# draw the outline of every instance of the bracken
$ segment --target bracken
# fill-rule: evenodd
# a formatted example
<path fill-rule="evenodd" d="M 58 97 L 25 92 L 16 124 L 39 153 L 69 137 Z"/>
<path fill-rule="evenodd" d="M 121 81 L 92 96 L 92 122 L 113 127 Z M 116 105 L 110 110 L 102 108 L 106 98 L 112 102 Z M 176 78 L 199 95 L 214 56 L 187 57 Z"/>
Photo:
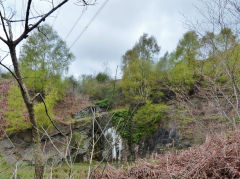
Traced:
<path fill-rule="evenodd" d="M 98 179 L 102 178 L 107 179 L 124 179 L 128 178 L 133 179 L 143 179 L 147 178 L 156 179 L 162 178 L 166 179 L 175 178 L 200 178 L 198 179 L 207 178 L 240 178 L 240 131 L 235 131 L 233 132 L 229 132 L 222 134 L 217 134 L 213 136 L 207 138 L 205 143 L 202 145 L 193 147 L 186 150 L 180 151 L 170 152 L 164 155 L 156 155 L 153 160 L 149 161 L 145 160 L 141 160 L 137 161 L 135 165 L 127 169 L 121 168 L 117 169 L 112 166 L 108 166 L 104 173 L 100 170 L 96 171 L 92 174 L 92 179 Z"/>

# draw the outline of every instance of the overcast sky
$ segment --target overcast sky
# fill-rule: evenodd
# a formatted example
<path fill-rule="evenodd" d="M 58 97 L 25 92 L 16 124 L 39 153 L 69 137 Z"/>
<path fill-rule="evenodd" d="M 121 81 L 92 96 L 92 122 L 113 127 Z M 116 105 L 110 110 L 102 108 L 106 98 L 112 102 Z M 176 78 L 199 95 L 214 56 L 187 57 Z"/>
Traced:
<path fill-rule="evenodd" d="M 188 29 L 185 27 L 183 13 L 185 17 L 190 17 L 194 16 L 195 10 L 194 6 L 197 0 L 109 0 L 106 5 L 87 29 L 71 48 L 72 53 L 76 56 L 75 60 L 71 65 L 69 71 L 69 75 L 73 75 L 77 77 L 82 74 L 95 74 L 101 71 L 108 71 L 112 76 L 117 68 L 121 63 L 121 56 L 137 42 L 140 36 L 144 33 L 155 36 L 161 49 L 161 55 L 167 51 L 171 51 L 176 47 L 177 43 L 182 36 Z M 69 36 L 67 35 L 74 24 L 82 13 L 83 8 L 79 6 L 74 5 L 73 1 L 64 6 L 54 14 L 55 17 L 48 18 L 48 21 L 58 33 L 67 43 L 69 47 L 70 47 L 105 1 L 106 0 L 97 0 L 97 3 L 93 6 L 88 7 Z M 21 1 L 12 0 L 12 4 L 16 6 Z M 120 71 L 118 75 L 120 77 Z"/>

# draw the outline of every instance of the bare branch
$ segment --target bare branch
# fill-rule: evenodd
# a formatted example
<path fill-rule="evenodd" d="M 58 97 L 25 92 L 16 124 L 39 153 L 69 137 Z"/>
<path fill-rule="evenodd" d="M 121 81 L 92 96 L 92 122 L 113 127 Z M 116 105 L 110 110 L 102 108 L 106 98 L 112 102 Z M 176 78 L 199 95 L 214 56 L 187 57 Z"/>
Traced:
<path fill-rule="evenodd" d="M 6 57 L 10 54 L 8 53 L 0 60 L 0 64 L 5 58 L 6 60 Z"/>
<path fill-rule="evenodd" d="M 6 28 L 3 17 L 1 12 L 0 11 L 0 16 L 3 28 L 3 29 L 8 41 L 9 41 L 9 38 Z"/>
<path fill-rule="evenodd" d="M 42 95 L 40 94 L 42 93 L 40 93 L 36 94 L 32 99 L 32 101 L 33 103 L 35 99 L 36 99 L 39 95 L 44 105 L 46 114 L 52 124 L 58 132 L 60 132 L 61 135 L 66 136 L 66 135 L 62 133 L 60 129 L 56 126 L 54 122 L 50 116 L 48 112 L 48 109 L 45 101 Z"/>
<path fill-rule="evenodd" d="M 9 22 L 12 23 L 21 22 L 25 22 L 26 20 L 27 19 L 23 19 L 11 20 L 4 17 L 3 18 L 4 20 Z M 28 20 L 31 20 L 43 17 L 45 14 L 36 16 L 32 17 L 29 17 Z"/>
<path fill-rule="evenodd" d="M 31 6 L 32 0 L 28 0 L 27 11 L 26 12 L 26 16 L 25 21 L 26 19 L 25 24 L 25 30 L 26 30 L 30 27 L 28 25 L 29 19 L 29 15 Z"/>
<path fill-rule="evenodd" d="M 9 55 L 5 56 L 0 62 L 1 67 L 2 66 L 9 71 L 14 78 L 15 78 L 21 89 L 23 89 L 23 88 L 20 82 L 19 81 L 19 80 L 13 71 L 8 67 L 1 62 Z"/>
<path fill-rule="evenodd" d="M 55 7 L 53 8 L 47 13 L 37 22 L 30 27 L 26 28 L 25 29 L 23 33 L 19 38 L 14 41 L 14 44 L 15 46 L 25 38 L 26 38 L 29 32 L 30 32 L 37 27 L 40 23 L 44 22 L 47 17 L 49 16 L 56 10 L 69 1 L 70 0 L 65 0 L 63 1 Z"/>
<path fill-rule="evenodd" d="M 78 0 L 77 3 L 73 3 L 76 5 L 81 6 L 86 6 L 93 5 L 96 3 L 89 3 L 85 1 L 87 0 Z"/>

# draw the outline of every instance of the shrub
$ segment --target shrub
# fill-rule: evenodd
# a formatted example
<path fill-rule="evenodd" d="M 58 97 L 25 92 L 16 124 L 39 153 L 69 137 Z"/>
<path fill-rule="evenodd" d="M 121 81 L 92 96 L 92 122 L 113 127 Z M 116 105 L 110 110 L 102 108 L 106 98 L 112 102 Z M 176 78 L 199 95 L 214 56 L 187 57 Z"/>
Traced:
<path fill-rule="evenodd" d="M 97 74 L 96 79 L 98 82 L 102 83 L 107 81 L 111 78 L 105 73 L 100 72 L 100 73 Z"/>
<path fill-rule="evenodd" d="M 27 110 L 24 103 L 21 93 L 18 87 L 16 86 L 11 86 L 9 91 L 8 92 L 8 108 L 6 113 L 7 121 L 6 130 L 7 132 L 12 133 L 31 128 L 31 125 L 27 117 Z M 45 127 L 45 128 L 51 125 L 51 123 L 46 114 L 44 104 L 41 102 L 35 104 L 34 108 L 35 114 L 37 121 L 37 125 L 40 127 Z M 54 106 L 58 100 L 60 100 L 62 95 L 56 90 L 52 89 L 52 90 L 45 98 L 45 100 L 49 115 L 53 118 L 53 110 Z"/>
<path fill-rule="evenodd" d="M 113 126 L 118 129 L 117 130 L 122 138 L 127 141 L 128 141 L 130 137 L 128 136 L 133 135 L 135 135 L 133 134 L 135 133 L 130 130 L 129 121 L 130 120 L 129 111 L 128 109 L 119 109 L 111 112 L 113 113 L 111 114 L 112 118 Z"/>
<path fill-rule="evenodd" d="M 31 126 L 28 119 L 26 117 L 26 113 L 27 111 L 22 97 L 19 88 L 16 86 L 11 86 L 8 92 L 8 106 L 6 114 L 7 119 L 6 132 L 12 133 L 14 132 L 23 130 L 31 127 Z"/>
<path fill-rule="evenodd" d="M 133 118 L 133 121 L 135 125 L 135 129 L 139 134 L 137 135 L 142 136 L 146 136 L 151 134 L 157 130 L 159 126 L 159 122 L 163 122 L 165 116 L 166 118 L 166 112 L 168 111 L 168 107 L 164 104 L 153 104 L 149 102 L 146 103 L 146 104 L 139 109 L 136 113 Z"/>
<path fill-rule="evenodd" d="M 37 121 L 37 125 L 40 127 L 42 127 L 46 128 L 51 125 L 51 122 L 48 117 L 45 111 L 45 107 L 43 103 L 41 102 L 39 103 L 37 103 L 34 107 L 34 109 Z M 61 95 L 57 92 L 59 91 L 53 89 L 50 93 L 46 96 L 45 101 L 48 111 L 48 113 L 52 119 L 54 117 L 53 112 L 54 105 L 55 105 L 57 101 L 61 99 Z"/>
<path fill-rule="evenodd" d="M 103 99 L 105 100 L 102 100 L 95 102 L 95 105 L 99 106 L 100 108 L 107 109 L 111 109 L 112 105 L 112 103 L 107 99 Z"/>
<path fill-rule="evenodd" d="M 158 129 L 159 123 L 159 122 L 163 122 L 165 116 L 166 118 L 166 112 L 168 111 L 168 107 L 166 105 L 162 104 L 152 104 L 148 101 L 144 106 L 140 107 L 140 108 L 132 117 L 130 114 L 128 109 L 124 109 L 116 110 L 112 112 L 112 121 L 114 126 L 119 128 L 117 128 L 117 129 L 122 138 L 127 141 L 132 140 L 131 142 L 136 143 L 138 143 L 140 139 L 144 136 L 146 136 L 150 135 Z"/>

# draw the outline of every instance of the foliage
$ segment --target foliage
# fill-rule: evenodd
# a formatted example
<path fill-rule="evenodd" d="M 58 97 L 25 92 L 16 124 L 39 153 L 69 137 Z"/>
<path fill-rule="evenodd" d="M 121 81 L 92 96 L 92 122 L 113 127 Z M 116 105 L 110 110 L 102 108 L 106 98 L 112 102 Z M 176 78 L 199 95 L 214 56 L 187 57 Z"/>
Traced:
<path fill-rule="evenodd" d="M 78 132 L 74 132 L 71 140 L 71 146 L 75 147 L 76 149 L 74 150 L 82 148 L 84 144 L 84 142 L 82 134 Z"/>
<path fill-rule="evenodd" d="M 39 103 L 37 103 L 34 107 L 34 109 L 37 121 L 37 125 L 40 127 L 48 128 L 51 124 L 51 122 L 48 117 L 46 113 L 44 104 L 41 102 Z M 52 89 L 51 92 L 49 92 L 45 99 L 45 101 L 47 108 L 49 116 L 53 119 L 54 119 L 53 110 L 55 104 L 61 99 L 62 95 L 60 95 L 56 89 Z"/>
<path fill-rule="evenodd" d="M 100 73 L 97 74 L 96 79 L 98 82 L 102 83 L 107 81 L 111 78 L 105 73 L 100 72 Z"/>
<path fill-rule="evenodd" d="M 169 59 L 169 63 L 171 63 L 171 67 L 167 72 L 168 77 L 167 80 L 173 88 L 176 87 L 189 90 L 194 83 L 198 80 L 197 76 L 198 72 L 197 66 L 198 62 L 197 58 L 200 56 L 200 45 L 198 37 L 194 31 L 190 31 L 190 32 L 185 33 L 183 37 L 179 42 L 174 53 L 171 54 L 168 59 Z"/>
<path fill-rule="evenodd" d="M 176 63 L 174 68 L 170 69 L 168 72 L 168 78 L 170 85 L 174 87 L 175 86 L 183 87 L 189 89 L 191 86 L 195 81 L 193 74 L 193 72 L 186 64 L 181 61 L 177 63 Z"/>
<path fill-rule="evenodd" d="M 30 91 L 34 93 L 39 92 L 41 93 L 45 100 L 49 115 L 53 118 L 53 109 L 56 102 L 62 98 L 66 89 L 68 84 L 62 80 L 62 75 L 67 72 L 68 66 L 73 59 L 73 55 L 69 51 L 65 43 L 58 35 L 49 25 L 45 24 L 39 28 L 39 32 L 34 32 L 28 39 L 26 43 L 22 46 L 20 55 L 21 63 L 21 71 L 23 72 L 23 76 L 28 80 L 25 80 L 27 86 Z M 26 110 L 19 89 L 16 87 L 11 87 L 13 88 L 9 91 L 8 100 L 9 103 L 7 115 L 8 120 L 7 131 L 13 132 L 16 130 L 23 130 L 30 127 L 28 120 L 25 114 Z M 37 98 L 34 108 L 35 114 L 37 121 L 37 126 L 47 127 L 51 124 L 46 114 L 44 105 L 41 99 Z"/>
<path fill-rule="evenodd" d="M 106 99 L 110 100 L 112 98 L 113 94 L 113 84 L 114 82 L 109 80 L 104 82 L 99 82 L 94 76 L 90 75 L 83 75 L 80 80 L 79 87 L 79 92 L 83 94 L 88 94 L 94 100 L 102 100 Z"/>
<path fill-rule="evenodd" d="M 151 77 L 153 73 L 153 69 L 152 64 L 150 61 L 139 59 L 134 59 L 128 66 L 125 70 L 122 79 L 121 84 L 120 84 L 124 94 L 128 102 L 133 103 L 143 102 L 147 100 L 149 96 L 151 88 Z"/>
<path fill-rule="evenodd" d="M 149 61 L 153 61 L 156 56 L 159 53 L 160 49 L 155 38 L 155 37 L 152 36 L 148 37 L 148 34 L 143 34 L 139 39 L 137 43 L 135 44 L 133 48 L 129 50 L 123 55 L 122 60 L 122 67 L 123 71 L 127 68 L 130 63 L 136 59 L 143 59 Z"/>
<path fill-rule="evenodd" d="M 1 73 L 0 71 L 0 77 L 4 79 L 11 79 L 12 77 L 11 73 L 7 72 Z"/>
<path fill-rule="evenodd" d="M 157 130 L 159 126 L 159 122 L 161 121 L 163 125 L 164 120 L 166 120 L 166 112 L 168 111 L 168 107 L 164 104 L 153 104 L 148 101 L 148 102 L 137 111 L 133 118 L 133 123 L 135 124 L 135 128 L 138 132 L 139 134 L 137 135 L 142 136 L 142 135 L 146 136 L 150 135 Z"/>
<path fill-rule="evenodd" d="M 105 109 L 109 109 L 108 110 L 112 108 L 112 104 L 109 99 L 103 99 L 105 100 L 96 101 L 95 104 L 101 108 Z"/>
<path fill-rule="evenodd" d="M 141 138 L 141 137 L 150 135 L 157 130 L 159 126 L 159 122 L 163 121 L 166 116 L 166 112 L 168 111 L 168 107 L 166 105 L 162 104 L 152 104 L 148 102 L 143 106 L 137 110 L 135 114 L 131 114 L 128 109 L 122 109 L 116 110 L 112 112 L 113 118 L 112 116 L 113 126 L 118 127 L 117 129 L 121 136 L 121 137 L 127 141 L 132 140 L 131 142 L 136 143 L 138 143 Z M 131 126 L 130 121 L 132 117 L 132 120 L 133 126 Z"/>
<path fill-rule="evenodd" d="M 31 127 L 31 126 L 26 113 L 27 111 L 23 100 L 19 89 L 17 86 L 11 86 L 10 90 L 8 92 L 8 106 L 6 114 L 7 121 L 6 130 L 7 132 L 11 133 L 27 129 Z M 48 127 L 52 124 L 46 114 L 44 104 L 41 102 L 37 102 L 34 107 L 35 114 L 37 121 L 37 126 L 42 127 L 46 128 Z M 48 111 L 49 115 L 54 119 L 53 110 L 54 106 L 58 100 L 60 100 L 62 96 L 63 95 L 57 91 L 59 90 L 53 89 L 50 90 L 52 91 L 47 93 L 49 94 L 45 97 L 45 101 Z"/>
<path fill-rule="evenodd" d="M 11 86 L 8 92 L 8 108 L 6 113 L 7 121 L 6 131 L 10 133 L 23 130 L 31 127 L 30 123 L 26 117 L 25 113 L 27 112 L 24 102 L 22 98 L 21 93 L 18 87 L 16 86 Z"/>
<path fill-rule="evenodd" d="M 195 31 L 190 31 L 186 33 L 185 33 L 183 37 L 179 42 L 176 49 L 175 55 L 176 59 L 174 60 L 179 61 L 183 61 L 189 66 L 187 67 L 194 68 L 195 66 L 195 62 L 196 58 L 198 55 L 200 46 L 198 37 Z"/>
<path fill-rule="evenodd" d="M 79 83 L 78 82 L 75 78 L 74 76 L 69 76 L 71 77 L 66 77 L 65 80 L 64 80 L 68 87 L 68 90 L 73 93 L 77 92 L 79 87 Z"/>
<path fill-rule="evenodd" d="M 46 86 L 50 85 L 52 86 L 56 85 L 61 78 L 57 78 L 60 77 L 68 70 L 68 66 L 72 60 L 74 56 L 70 52 L 65 42 L 58 36 L 57 32 L 53 30 L 51 26 L 46 24 L 39 27 L 39 31 L 34 32 L 28 39 L 26 43 L 22 46 L 20 54 L 21 64 L 21 70 L 24 77 L 29 79 L 25 81 L 28 88 L 32 90 L 37 92 L 44 91 Z"/>
<path fill-rule="evenodd" d="M 122 59 L 123 69 L 123 75 L 122 80 L 120 85 L 125 96 L 127 102 L 132 104 L 143 103 L 149 98 L 152 86 L 152 80 L 154 72 L 154 60 L 157 56 L 160 50 L 156 40 L 153 36 L 149 37 L 147 34 L 143 34 L 140 38 L 138 42 L 134 46 L 134 47 L 126 52 Z"/>
<path fill-rule="evenodd" d="M 161 57 L 159 61 L 157 63 L 155 67 L 157 69 L 155 69 L 157 73 L 166 72 L 170 67 L 170 57 L 171 53 L 170 55 L 168 52 L 166 52 L 163 57 Z"/>
<path fill-rule="evenodd" d="M 112 120 L 113 124 L 117 129 L 117 130 L 123 139 L 127 141 L 129 140 L 129 136 L 134 135 L 133 139 L 134 138 L 136 138 L 135 135 L 135 133 L 128 128 L 130 127 L 129 124 L 130 117 L 129 110 L 127 109 L 120 109 L 112 111 Z"/>
<path fill-rule="evenodd" d="M 209 77 L 211 79 L 217 78 L 216 79 L 216 83 L 222 86 L 228 84 L 230 87 L 232 82 L 237 83 L 239 82 L 240 78 L 240 72 L 239 74 L 240 65 L 239 61 L 240 49 L 239 40 L 238 42 L 237 38 L 229 28 L 225 28 L 218 34 L 212 34 L 208 32 L 202 39 L 202 43 L 207 47 L 208 56 L 207 54 L 208 59 L 206 60 L 205 61 L 203 68 L 203 73 Z M 214 47 L 211 43 L 211 40 L 215 42 Z"/>

